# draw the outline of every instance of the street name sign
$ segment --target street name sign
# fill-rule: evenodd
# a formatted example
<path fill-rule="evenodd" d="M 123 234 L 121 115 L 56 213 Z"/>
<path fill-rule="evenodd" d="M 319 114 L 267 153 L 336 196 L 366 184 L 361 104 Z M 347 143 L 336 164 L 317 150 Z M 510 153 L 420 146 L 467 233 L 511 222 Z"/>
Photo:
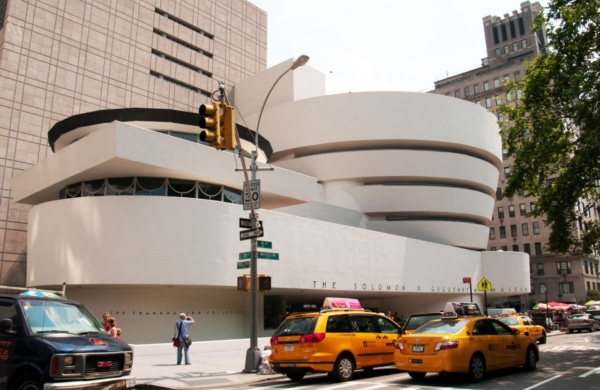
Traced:
<path fill-rule="evenodd" d="M 258 259 L 275 260 L 279 260 L 279 253 L 264 252 L 258 251 L 257 253 L 257 257 Z"/>
<path fill-rule="evenodd" d="M 242 228 L 252 228 L 252 220 L 247 218 L 239 218 L 239 227 Z M 262 226 L 262 221 L 258 220 L 257 223 L 257 228 Z"/>
<path fill-rule="evenodd" d="M 237 263 L 237 269 L 243 269 L 250 268 L 250 261 L 242 261 Z"/>
<path fill-rule="evenodd" d="M 268 249 L 272 249 L 272 242 L 268 241 L 264 241 L 258 240 L 257 243 L 257 247 L 259 248 Z M 262 227 L 262 224 L 261 225 Z"/>

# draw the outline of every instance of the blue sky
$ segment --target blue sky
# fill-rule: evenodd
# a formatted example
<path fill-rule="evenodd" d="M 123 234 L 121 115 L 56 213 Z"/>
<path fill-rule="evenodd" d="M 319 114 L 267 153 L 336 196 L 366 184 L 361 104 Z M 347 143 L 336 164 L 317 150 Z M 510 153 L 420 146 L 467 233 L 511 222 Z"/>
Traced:
<path fill-rule="evenodd" d="M 520 9 L 521 0 L 248 0 L 268 13 L 268 44 L 267 63 L 269 67 L 303 54 L 310 55 L 309 65 L 325 74 L 328 94 L 365 91 L 404 91 L 423 92 L 431 90 L 437 80 L 478 67 L 486 54 L 482 18 L 489 15 L 502 17 Z M 547 6 L 549 0 L 538 0 L 542 6 Z"/>

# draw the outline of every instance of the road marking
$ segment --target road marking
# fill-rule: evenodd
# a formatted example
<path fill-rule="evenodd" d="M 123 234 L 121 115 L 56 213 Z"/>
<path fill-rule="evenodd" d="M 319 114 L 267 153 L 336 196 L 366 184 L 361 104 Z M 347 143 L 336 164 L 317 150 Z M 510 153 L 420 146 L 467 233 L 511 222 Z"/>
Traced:
<path fill-rule="evenodd" d="M 586 378 L 588 376 L 592 374 L 600 374 L 600 367 L 587 371 L 586 373 L 580 375 L 579 377 L 582 378 Z"/>
<path fill-rule="evenodd" d="M 538 383 L 534 385 L 524 389 L 522 390 L 528 390 L 536 388 L 545 384 L 553 380 L 560 378 L 563 375 L 557 375 L 544 381 Z"/>

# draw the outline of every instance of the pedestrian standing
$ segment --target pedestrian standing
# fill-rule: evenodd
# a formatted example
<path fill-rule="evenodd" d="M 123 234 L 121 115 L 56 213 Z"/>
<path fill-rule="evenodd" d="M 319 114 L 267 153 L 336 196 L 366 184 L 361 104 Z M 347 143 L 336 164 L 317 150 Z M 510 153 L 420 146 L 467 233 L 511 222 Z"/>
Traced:
<path fill-rule="evenodd" d="M 104 328 L 107 332 L 109 331 L 111 327 L 109 322 L 110 316 L 111 315 L 107 312 L 104 312 L 102 316 L 103 320 L 103 324 Z"/>
<path fill-rule="evenodd" d="M 186 315 L 185 313 L 181 313 L 175 325 L 176 327 L 176 331 L 179 342 L 177 349 L 177 365 L 180 365 L 182 360 L 182 353 L 183 351 L 184 360 L 186 365 L 191 364 L 189 356 L 189 345 L 192 343 L 187 343 L 186 340 L 190 340 L 188 330 L 189 326 L 194 323 L 194 319 L 190 316 Z"/>

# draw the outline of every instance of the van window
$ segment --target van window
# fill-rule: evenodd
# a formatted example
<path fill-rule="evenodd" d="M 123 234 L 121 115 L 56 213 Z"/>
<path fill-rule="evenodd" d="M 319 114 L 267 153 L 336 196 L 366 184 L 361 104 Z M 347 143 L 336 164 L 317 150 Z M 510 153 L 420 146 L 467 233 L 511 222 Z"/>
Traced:
<path fill-rule="evenodd" d="M 327 333 L 342 332 L 351 332 L 352 330 L 349 319 L 347 315 L 340 315 L 336 316 L 330 316 L 327 322 L 326 331 Z"/>
<path fill-rule="evenodd" d="M 370 333 L 377 332 L 373 316 L 369 315 L 350 315 L 350 321 L 354 332 L 363 332 Z"/>
<path fill-rule="evenodd" d="M 313 333 L 314 328 L 318 317 L 314 317 L 310 317 L 292 318 L 284 321 L 278 328 L 275 332 L 274 336 L 291 335 L 304 335 Z"/>
<path fill-rule="evenodd" d="M 399 334 L 400 332 L 399 328 L 386 318 L 382 317 L 377 317 L 377 322 L 381 333 L 395 334 Z"/>

